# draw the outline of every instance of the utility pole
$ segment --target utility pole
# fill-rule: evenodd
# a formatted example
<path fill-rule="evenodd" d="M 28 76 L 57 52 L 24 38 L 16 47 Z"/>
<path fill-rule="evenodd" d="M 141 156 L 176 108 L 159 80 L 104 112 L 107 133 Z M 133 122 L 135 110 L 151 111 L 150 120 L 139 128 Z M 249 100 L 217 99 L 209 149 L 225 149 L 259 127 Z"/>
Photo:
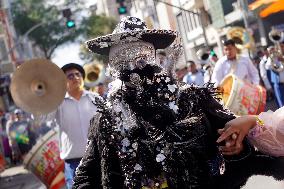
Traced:
<path fill-rule="evenodd" d="M 205 41 L 205 46 L 208 47 L 209 47 L 207 39 L 206 32 L 205 28 L 204 19 L 202 19 L 202 15 L 199 13 L 193 11 L 187 10 L 179 6 L 174 5 L 167 2 L 165 2 L 161 0 L 154 0 L 154 1 L 162 3 L 168 6 L 170 6 L 186 12 L 197 15 L 201 24 L 203 36 Z"/>
<path fill-rule="evenodd" d="M 247 0 L 239 0 L 240 5 L 243 15 L 243 19 L 245 28 L 247 29 L 249 28 L 248 15 L 248 4 Z"/>

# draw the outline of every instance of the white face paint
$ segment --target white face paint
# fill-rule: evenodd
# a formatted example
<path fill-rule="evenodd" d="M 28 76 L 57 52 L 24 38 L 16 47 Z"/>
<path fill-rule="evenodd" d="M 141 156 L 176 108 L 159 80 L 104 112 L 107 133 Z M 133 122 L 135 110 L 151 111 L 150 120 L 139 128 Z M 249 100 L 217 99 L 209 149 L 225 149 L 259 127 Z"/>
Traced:
<path fill-rule="evenodd" d="M 109 57 L 109 64 L 112 69 L 116 71 L 121 71 L 126 69 L 131 70 L 138 68 L 140 69 L 144 68 L 147 64 L 154 65 L 158 65 L 156 64 L 155 55 L 155 49 L 153 45 L 153 44 L 142 41 L 137 41 L 135 42 L 125 43 L 113 46 L 110 50 Z"/>

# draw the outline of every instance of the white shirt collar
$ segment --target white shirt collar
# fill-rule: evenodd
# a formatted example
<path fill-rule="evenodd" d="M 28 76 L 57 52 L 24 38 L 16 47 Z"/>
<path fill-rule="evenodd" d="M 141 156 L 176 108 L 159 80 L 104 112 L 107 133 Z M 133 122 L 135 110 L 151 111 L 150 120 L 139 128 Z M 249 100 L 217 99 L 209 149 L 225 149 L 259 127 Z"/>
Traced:
<path fill-rule="evenodd" d="M 92 92 L 85 90 L 84 89 L 81 97 L 86 96 Z M 66 91 L 65 98 L 66 99 L 75 99 L 67 92 Z"/>

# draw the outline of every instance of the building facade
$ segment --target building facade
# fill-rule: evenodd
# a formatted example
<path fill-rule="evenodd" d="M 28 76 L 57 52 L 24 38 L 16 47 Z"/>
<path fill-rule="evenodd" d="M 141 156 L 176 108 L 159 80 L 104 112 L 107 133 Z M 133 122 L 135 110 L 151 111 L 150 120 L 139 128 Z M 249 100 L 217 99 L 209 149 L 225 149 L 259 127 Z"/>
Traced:
<path fill-rule="evenodd" d="M 131 14 L 129 12 L 131 5 L 131 1 L 129 0 L 125 0 L 124 3 L 124 4 L 127 8 L 126 7 L 127 12 L 126 14 L 120 15 L 118 11 L 119 5 L 118 1 L 116 0 L 97 0 L 96 7 L 96 14 L 99 14 L 97 15 L 103 14 L 109 17 L 113 17 L 114 18 L 118 21 L 119 21 L 121 17 Z"/>

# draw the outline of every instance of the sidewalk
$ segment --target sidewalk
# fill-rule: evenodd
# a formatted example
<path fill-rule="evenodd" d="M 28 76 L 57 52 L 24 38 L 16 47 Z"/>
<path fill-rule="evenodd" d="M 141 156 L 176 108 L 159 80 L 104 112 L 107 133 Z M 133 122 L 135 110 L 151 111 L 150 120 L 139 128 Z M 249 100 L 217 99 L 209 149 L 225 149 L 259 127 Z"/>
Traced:
<path fill-rule="evenodd" d="M 0 189 L 46 189 L 46 187 L 31 173 L 22 166 L 20 165 L 21 166 L 17 166 L 6 169 L 4 172 L 0 173 Z"/>

